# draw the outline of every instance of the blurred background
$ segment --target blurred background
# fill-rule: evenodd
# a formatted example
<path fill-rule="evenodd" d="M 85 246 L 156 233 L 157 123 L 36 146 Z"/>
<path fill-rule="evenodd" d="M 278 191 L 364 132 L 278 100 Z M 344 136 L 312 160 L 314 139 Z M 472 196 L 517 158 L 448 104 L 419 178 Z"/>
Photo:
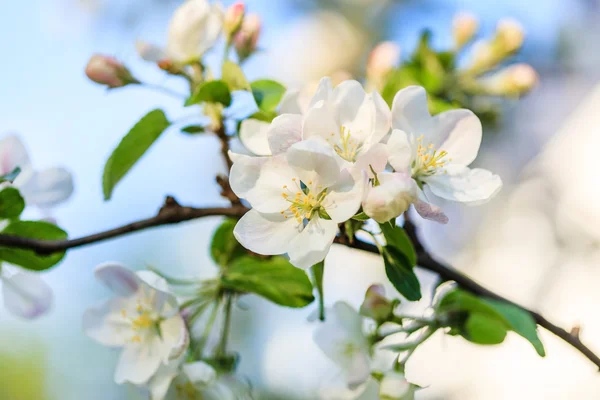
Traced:
<path fill-rule="evenodd" d="M 411 53 L 423 28 L 432 29 L 435 48 L 451 46 L 451 24 L 454 13 L 467 10 L 481 17 L 481 35 L 490 35 L 500 17 L 514 17 L 524 25 L 528 36 L 518 59 L 534 65 L 540 75 L 540 85 L 525 100 L 507 104 L 501 125 L 487 130 L 478 164 L 501 174 L 506 187 L 492 203 L 474 209 L 448 205 L 451 222 L 446 226 L 423 223 L 420 231 L 430 251 L 503 295 L 546 314 L 553 321 L 567 328 L 580 324 L 582 340 L 600 353 L 600 291 L 600 184 L 596 169 L 600 142 L 600 51 L 600 3 L 596 0 L 405 0 L 247 0 L 248 9 L 261 15 L 264 25 L 260 53 L 248 61 L 246 71 L 250 79 L 275 77 L 297 88 L 340 70 L 361 74 L 370 48 L 383 39 L 399 43 L 405 56 Z M 168 193 L 184 204 L 211 206 L 223 204 L 213 177 L 226 169 L 218 157 L 218 141 L 210 136 L 191 137 L 168 132 L 125 179 L 110 202 L 102 202 L 100 179 L 104 162 L 121 137 L 148 110 L 162 106 L 172 118 L 185 115 L 176 99 L 138 87 L 109 92 L 87 80 L 82 70 L 92 53 L 116 54 L 139 78 L 178 89 L 180 82 L 167 78 L 154 66 L 138 59 L 134 47 L 136 38 L 164 44 L 168 19 L 181 0 L 35 0 L 2 2 L 0 48 L 4 60 L 0 68 L 0 134 L 19 133 L 28 146 L 35 167 L 62 165 L 73 171 L 77 188 L 72 199 L 53 214 L 73 238 L 153 215 Z M 173 227 L 166 227 L 71 251 L 60 266 L 44 274 L 56 294 L 52 313 L 32 323 L 19 320 L 0 308 L 0 399 L 19 400 L 139 399 L 136 391 L 112 382 L 117 354 L 88 339 L 81 331 L 82 311 L 109 295 L 93 278 L 92 269 L 101 262 L 117 260 L 137 269 L 150 265 L 176 276 L 207 277 L 216 273 L 208 254 L 208 240 L 219 219 L 205 219 Z M 436 335 L 413 356 L 407 369 L 408 379 L 426 388 L 417 395 L 420 400 L 599 399 L 600 376 L 590 362 L 545 331 L 540 331 L 549 356 L 541 360 L 528 343 L 512 334 L 502 346 L 478 347 L 457 338 Z M 259 298 L 247 297 L 234 314 L 232 347 L 242 353 L 239 374 L 251 380 L 263 399 L 313 399 L 330 374 L 331 364 L 312 343 L 313 326 L 305 319 L 312 309 L 293 310 L 276 307 Z M 327 304 L 343 298 L 358 307 L 368 285 L 387 280 L 379 258 L 335 246 L 327 260 L 325 283 Z M 433 283 L 433 277 L 423 272 L 424 282 Z M 427 303 L 409 305 L 416 312 Z"/>

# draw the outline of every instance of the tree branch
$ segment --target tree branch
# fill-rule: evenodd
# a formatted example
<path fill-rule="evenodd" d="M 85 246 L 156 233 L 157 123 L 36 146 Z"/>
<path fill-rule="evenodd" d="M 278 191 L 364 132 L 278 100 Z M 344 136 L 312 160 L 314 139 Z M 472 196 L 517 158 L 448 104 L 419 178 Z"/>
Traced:
<path fill-rule="evenodd" d="M 163 206 L 154 217 L 138 221 L 110 230 L 74 239 L 53 241 L 41 240 L 26 238 L 10 235 L 0 234 L 0 246 L 34 250 L 41 254 L 49 254 L 99 242 L 149 228 L 178 223 L 210 216 L 226 216 L 238 218 L 244 215 L 249 209 L 240 204 L 229 207 L 213 208 L 198 208 L 182 206 L 172 197 L 168 195 Z M 582 343 L 577 334 L 572 334 L 548 321 L 544 316 L 509 300 L 484 287 L 467 276 L 444 264 L 435 260 L 423 247 L 416 235 L 415 227 L 408 220 L 404 227 L 414 243 L 418 256 L 417 265 L 421 268 L 436 273 L 445 281 L 454 281 L 462 288 L 474 294 L 506 302 L 518 307 L 531 314 L 537 324 L 562 339 L 580 352 L 600 369 L 600 359 L 595 353 Z M 375 245 L 357 240 L 350 242 L 338 237 L 335 242 L 351 248 L 376 254 L 380 253 Z"/>

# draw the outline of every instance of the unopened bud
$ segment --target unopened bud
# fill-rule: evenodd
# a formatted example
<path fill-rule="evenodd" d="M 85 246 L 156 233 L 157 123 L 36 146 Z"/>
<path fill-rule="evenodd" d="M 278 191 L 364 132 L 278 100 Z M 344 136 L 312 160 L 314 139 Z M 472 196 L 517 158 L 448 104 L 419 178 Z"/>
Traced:
<path fill-rule="evenodd" d="M 256 51 L 262 24 L 260 17 L 256 14 L 250 14 L 244 19 L 241 27 L 234 37 L 233 42 L 240 61 L 242 61 L 246 59 Z"/>
<path fill-rule="evenodd" d="M 380 383 L 379 394 L 379 398 L 382 400 L 414 400 L 417 386 L 408 382 L 404 374 L 398 371 L 390 371 L 385 374 Z"/>
<path fill-rule="evenodd" d="M 156 63 L 165 58 L 166 58 L 166 54 L 163 49 L 151 43 L 141 40 L 137 40 L 135 44 L 136 51 L 141 58 L 146 61 Z"/>
<path fill-rule="evenodd" d="M 242 26 L 244 18 L 245 10 L 245 6 L 243 2 L 239 1 L 231 5 L 226 11 L 223 24 L 223 28 L 226 36 L 228 39 L 238 32 Z"/>
<path fill-rule="evenodd" d="M 93 81 L 100 84 L 106 85 L 110 88 L 116 88 L 125 86 L 129 84 L 136 84 L 140 82 L 133 77 L 128 69 L 123 64 L 113 57 L 95 54 L 91 57 L 86 67 L 85 72 L 88 78 Z"/>
<path fill-rule="evenodd" d="M 472 40 L 476 34 L 479 28 L 479 21 L 473 14 L 465 12 L 461 12 L 456 15 L 453 20 L 453 27 L 452 31 L 455 44 L 458 49 L 462 48 L 466 44 Z"/>
<path fill-rule="evenodd" d="M 514 19 L 503 19 L 497 23 L 495 42 L 500 48 L 507 53 L 512 53 L 520 49 L 523 43 L 525 34 L 522 25 Z"/>
<path fill-rule="evenodd" d="M 492 45 L 489 41 L 485 40 L 478 40 L 473 46 L 473 51 L 471 65 L 469 68 L 472 71 L 478 73 L 487 70 L 492 67 L 497 63 L 497 59 L 496 54 Z"/>
<path fill-rule="evenodd" d="M 366 198 L 362 202 L 363 211 L 370 217 L 379 223 L 383 223 L 397 217 L 406 211 L 412 203 L 416 201 L 416 196 L 417 190 L 415 181 L 407 173 L 397 172 L 393 173 L 389 172 L 382 172 L 377 175 L 380 185 L 369 188 Z"/>
<path fill-rule="evenodd" d="M 490 94 L 512 96 L 519 96 L 525 94 L 534 88 L 538 81 L 538 75 L 534 68 L 527 64 L 515 64 L 481 80 L 480 82 L 483 88 Z"/>
<path fill-rule="evenodd" d="M 368 81 L 373 84 L 376 88 L 381 89 L 386 77 L 399 62 L 401 52 L 400 47 L 395 43 L 390 41 L 386 41 L 378 44 L 371 52 L 368 59 L 366 69 L 366 73 Z"/>
<path fill-rule="evenodd" d="M 394 303 L 388 300 L 385 296 L 385 288 L 381 285 L 372 285 L 367 290 L 365 294 L 365 298 L 360 308 L 360 314 L 366 317 L 371 318 L 378 322 L 384 322 L 389 319 L 393 314 Z"/>

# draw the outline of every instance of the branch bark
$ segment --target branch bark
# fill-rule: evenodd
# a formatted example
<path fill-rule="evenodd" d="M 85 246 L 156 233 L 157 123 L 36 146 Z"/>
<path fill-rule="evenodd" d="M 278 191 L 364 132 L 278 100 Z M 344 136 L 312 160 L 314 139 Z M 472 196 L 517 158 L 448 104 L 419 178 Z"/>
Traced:
<path fill-rule="evenodd" d="M 110 230 L 74 239 L 51 241 L 33 239 L 3 234 L 0 234 L 0 246 L 29 249 L 41 254 L 49 254 L 79 247 L 99 242 L 149 228 L 178 223 L 210 216 L 226 216 L 238 218 L 244 215 L 249 209 L 240 204 L 229 207 L 201 208 L 182 206 L 172 197 L 168 196 L 164 205 L 154 217 L 138 221 Z M 540 313 L 526 308 L 486 288 L 467 276 L 449 266 L 434 259 L 424 248 L 416 236 L 416 229 L 408 220 L 405 228 L 414 243 L 418 256 L 417 266 L 421 268 L 436 273 L 445 281 L 454 281 L 462 288 L 474 294 L 506 302 L 516 306 L 531 314 L 537 324 L 563 340 L 585 356 L 600 369 L 600 359 L 594 352 L 581 342 L 578 336 L 552 323 Z M 372 253 L 379 254 L 378 249 L 375 245 L 357 240 L 351 242 L 336 237 L 336 242 L 347 247 Z"/>

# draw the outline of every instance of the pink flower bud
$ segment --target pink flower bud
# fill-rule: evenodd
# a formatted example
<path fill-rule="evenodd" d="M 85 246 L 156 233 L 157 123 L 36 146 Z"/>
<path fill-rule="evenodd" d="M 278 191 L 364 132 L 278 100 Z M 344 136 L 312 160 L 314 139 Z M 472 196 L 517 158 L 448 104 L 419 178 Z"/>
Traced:
<path fill-rule="evenodd" d="M 86 67 L 85 72 L 89 79 L 97 83 L 106 85 L 110 88 L 115 88 L 122 87 L 128 84 L 139 83 L 131 74 L 127 68 L 123 64 L 113 57 L 96 54 L 91 57 Z"/>
<path fill-rule="evenodd" d="M 458 49 L 462 48 L 465 44 L 471 41 L 476 34 L 478 30 L 479 26 L 479 22 L 477 18 L 472 14 L 466 12 L 462 12 L 457 14 L 454 18 L 453 23 L 453 29 L 452 29 L 454 41 Z"/>
<path fill-rule="evenodd" d="M 241 61 L 243 61 L 256 51 L 262 25 L 260 17 L 256 14 L 249 14 L 243 21 L 241 28 L 235 35 L 233 39 L 234 46 Z"/>
<path fill-rule="evenodd" d="M 482 86 L 489 94 L 512 96 L 519 96 L 528 92 L 534 88 L 538 81 L 538 75 L 534 68 L 527 64 L 521 63 L 510 66 L 492 75 L 480 80 Z"/>
<path fill-rule="evenodd" d="M 498 22 L 496 30 L 496 43 L 507 53 L 511 53 L 518 50 L 523 44 L 525 34 L 522 26 L 516 19 L 503 19 Z"/>
<path fill-rule="evenodd" d="M 374 82 L 382 81 L 388 73 L 398 64 L 400 57 L 400 47 L 395 43 L 390 41 L 386 41 L 378 44 L 371 52 L 368 59 L 366 71 L 368 80 Z"/>
<path fill-rule="evenodd" d="M 224 23 L 223 28 L 226 35 L 229 38 L 237 32 L 238 32 L 242 25 L 244 19 L 245 9 L 245 5 L 243 1 L 238 1 L 231 5 L 226 11 L 224 19 Z"/>
<path fill-rule="evenodd" d="M 401 172 L 382 172 L 377 175 L 380 184 L 370 188 L 362 204 L 363 209 L 365 213 L 379 223 L 383 223 L 397 217 L 406 211 L 410 205 L 417 200 L 417 190 L 415 181 L 411 178 L 409 174 Z"/>
<path fill-rule="evenodd" d="M 373 319 L 379 322 L 387 321 L 392 316 L 394 305 L 394 303 L 388 300 L 385 296 L 385 288 L 381 285 L 372 285 L 367 289 L 363 303 L 360 308 L 360 314 Z"/>

